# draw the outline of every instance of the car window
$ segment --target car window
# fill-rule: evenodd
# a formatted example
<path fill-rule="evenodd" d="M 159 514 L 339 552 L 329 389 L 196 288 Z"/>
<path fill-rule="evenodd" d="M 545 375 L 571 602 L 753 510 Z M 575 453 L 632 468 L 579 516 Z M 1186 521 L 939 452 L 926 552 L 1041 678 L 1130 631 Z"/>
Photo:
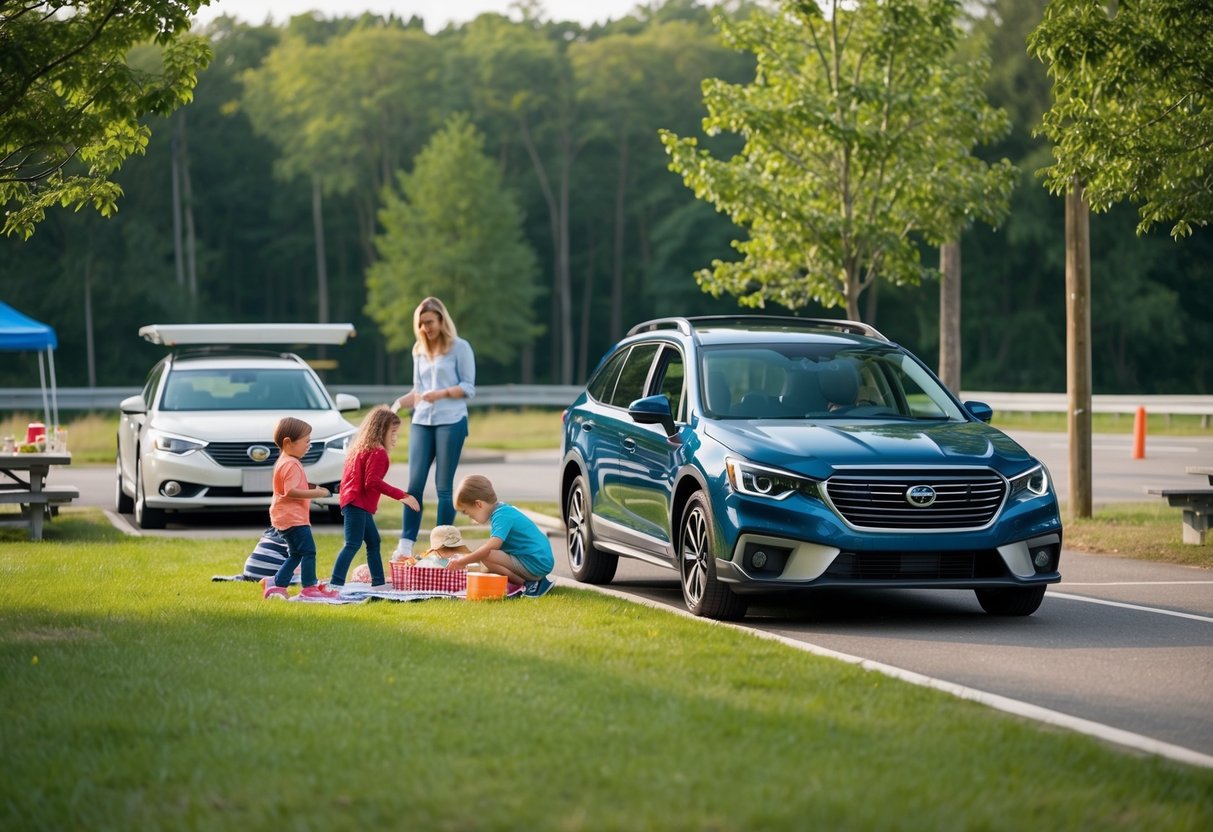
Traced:
<path fill-rule="evenodd" d="M 645 385 L 649 375 L 649 370 L 660 345 L 653 343 L 636 345 L 629 351 L 610 402 L 614 406 L 626 408 L 634 401 L 645 396 Z"/>
<path fill-rule="evenodd" d="M 330 405 L 312 376 L 304 369 L 202 369 L 174 370 L 169 374 L 160 408 L 166 411 L 275 410 L 329 410 Z"/>
<path fill-rule="evenodd" d="M 667 345 L 662 351 L 656 370 L 657 393 L 665 395 L 670 403 L 671 412 L 677 421 L 685 421 L 684 400 L 685 380 L 684 365 L 681 352 L 677 348 Z"/>
<path fill-rule="evenodd" d="M 593 398 L 601 402 L 609 403 L 628 350 L 621 350 L 605 362 L 592 377 L 587 385 L 587 393 Z"/>
<path fill-rule="evenodd" d="M 820 419 L 843 418 L 883 418 L 964 419 L 954 402 L 919 363 L 896 347 L 800 343 L 709 348 L 703 352 L 701 397 L 708 415 L 717 418 L 752 419 L 801 418 Z"/>
<path fill-rule="evenodd" d="M 147 407 L 151 408 L 155 394 L 159 381 L 164 369 L 164 362 L 159 362 L 150 372 L 141 393 Z"/>

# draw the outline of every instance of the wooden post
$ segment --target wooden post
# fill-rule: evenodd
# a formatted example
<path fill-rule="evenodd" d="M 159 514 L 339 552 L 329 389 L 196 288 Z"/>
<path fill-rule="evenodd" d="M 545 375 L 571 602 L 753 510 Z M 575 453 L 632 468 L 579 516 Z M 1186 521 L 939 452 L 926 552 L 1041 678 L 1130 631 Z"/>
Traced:
<path fill-rule="evenodd" d="M 1068 440 L 1069 444 L 1069 501 L 1072 517 L 1089 518 L 1092 513 L 1092 465 L 1091 456 L 1092 434 L 1091 403 L 1092 387 L 1091 380 L 1090 289 L 1089 210 L 1081 183 L 1076 177 L 1066 195 L 1065 214 L 1066 259 Z"/>
<path fill-rule="evenodd" d="M 960 245 L 957 240 L 940 245 L 940 318 L 939 377 L 952 392 L 959 396 L 961 387 L 961 276 Z"/>

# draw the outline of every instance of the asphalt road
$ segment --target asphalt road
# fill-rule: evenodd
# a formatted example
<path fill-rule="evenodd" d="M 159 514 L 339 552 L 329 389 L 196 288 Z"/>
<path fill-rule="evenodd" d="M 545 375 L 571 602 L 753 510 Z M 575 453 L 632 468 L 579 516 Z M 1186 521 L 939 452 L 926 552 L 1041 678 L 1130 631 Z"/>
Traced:
<path fill-rule="evenodd" d="M 1213 756 L 1213 573 L 1209 571 L 1065 551 L 1061 563 L 1063 583 L 1050 588 L 1038 613 L 1024 619 L 1002 619 L 984 614 L 970 591 L 833 590 L 778 596 L 753 604 L 744 625 L 854 656 L 861 657 L 1128 731 Z M 1095 503 L 1150 499 L 1145 490 L 1154 487 L 1195 487 L 1203 484 L 1184 472 L 1184 465 L 1213 463 L 1213 437 L 1149 438 L 1145 460 L 1132 460 L 1130 437 L 1097 436 L 1093 448 Z M 516 501 L 555 501 L 555 450 L 498 457 L 468 454 L 459 474 L 482 473 L 493 479 L 503 500 Z M 678 610 L 684 610 L 676 573 L 633 561 L 623 561 L 612 587 Z M 236 514 L 186 519 L 157 534 L 197 537 L 251 535 L 265 524 L 264 516 Z M 113 467 L 81 466 L 52 472 L 52 482 L 77 485 L 82 493 L 81 504 L 112 508 Z M 1015 432 L 1015 437 L 1049 466 L 1062 500 L 1068 487 L 1066 438 L 1059 434 Z M 556 533 L 557 574 L 568 577 L 563 539 Z M 398 518 L 381 515 L 380 526 L 389 537 L 398 526 Z M 402 483 L 406 473 L 397 465 L 388 477 Z"/>

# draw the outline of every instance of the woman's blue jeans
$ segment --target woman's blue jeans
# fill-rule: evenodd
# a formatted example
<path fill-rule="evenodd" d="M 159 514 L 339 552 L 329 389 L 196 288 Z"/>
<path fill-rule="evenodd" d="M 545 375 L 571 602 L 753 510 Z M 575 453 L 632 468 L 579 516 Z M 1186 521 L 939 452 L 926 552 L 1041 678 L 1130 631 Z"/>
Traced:
<path fill-rule="evenodd" d="M 310 525 L 302 525 L 278 530 L 286 541 L 288 549 L 288 557 L 278 570 L 274 580 L 275 585 L 279 587 L 287 587 L 296 568 L 301 566 L 301 585 L 306 588 L 315 585 L 317 581 L 315 568 L 316 564 L 316 549 Z"/>
<path fill-rule="evenodd" d="M 416 511 L 404 506 L 402 539 L 416 541 L 420 530 L 423 493 L 430 469 L 436 463 L 435 486 L 438 497 L 436 525 L 450 525 L 454 523 L 456 513 L 453 501 L 453 485 L 454 475 L 468 430 L 466 417 L 458 422 L 446 425 L 411 425 L 409 451 L 409 480 L 408 493 L 417 499 L 420 509 Z"/>
<path fill-rule="evenodd" d="M 344 586 L 349 568 L 360 547 L 365 543 L 367 550 L 367 559 L 372 585 L 380 585 L 385 582 L 381 551 L 381 538 L 372 513 L 353 505 L 347 505 L 342 509 L 344 525 L 344 545 L 336 558 L 330 583 L 334 586 Z"/>

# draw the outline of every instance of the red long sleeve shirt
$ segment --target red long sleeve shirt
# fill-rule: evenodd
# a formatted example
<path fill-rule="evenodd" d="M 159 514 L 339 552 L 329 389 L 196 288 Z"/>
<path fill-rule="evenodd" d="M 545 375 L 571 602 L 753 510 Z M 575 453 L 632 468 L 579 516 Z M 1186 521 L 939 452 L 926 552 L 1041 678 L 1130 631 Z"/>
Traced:
<path fill-rule="evenodd" d="M 372 514 L 376 513 L 381 494 L 400 500 L 406 496 L 406 492 L 387 483 L 384 478 L 390 466 L 390 460 L 386 450 L 381 447 L 359 453 L 347 460 L 339 490 L 339 500 L 342 507 L 352 504 Z"/>

